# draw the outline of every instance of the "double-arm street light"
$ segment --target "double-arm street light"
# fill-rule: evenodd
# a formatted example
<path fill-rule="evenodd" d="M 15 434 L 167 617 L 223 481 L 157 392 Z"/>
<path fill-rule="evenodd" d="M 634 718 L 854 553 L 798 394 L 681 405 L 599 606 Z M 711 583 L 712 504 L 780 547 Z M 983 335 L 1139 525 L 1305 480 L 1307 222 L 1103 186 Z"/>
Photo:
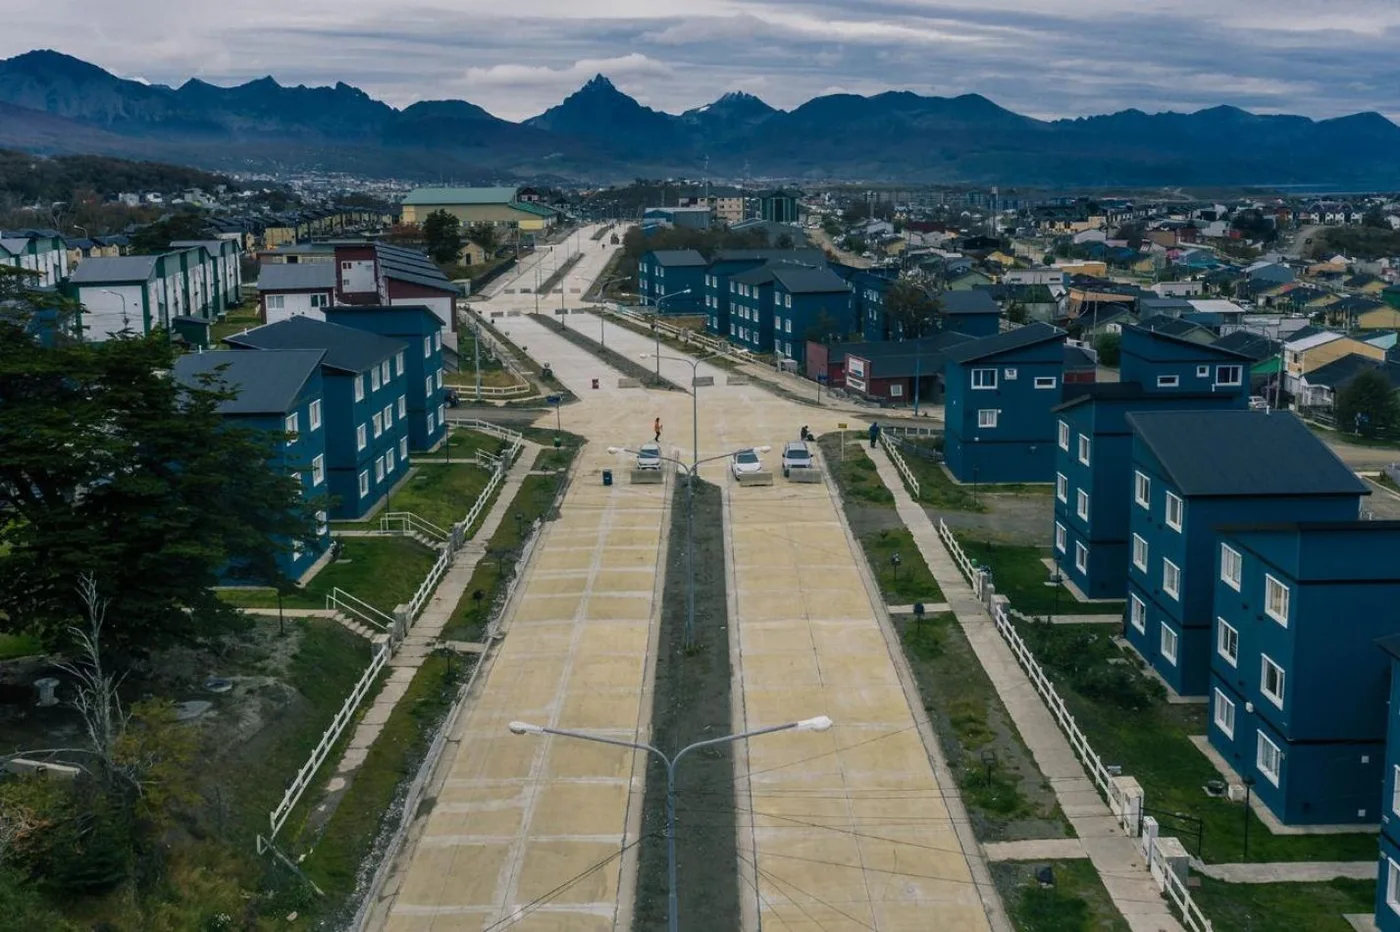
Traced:
<path fill-rule="evenodd" d="M 659 364 L 662 359 L 689 365 L 692 369 L 692 380 L 691 387 L 693 414 L 693 429 L 692 466 L 696 465 L 698 454 L 698 391 L 695 383 L 698 376 L 698 364 L 721 354 L 713 352 L 694 359 L 660 354 L 659 350 L 654 354 L 641 354 L 640 358 L 645 359 L 654 356 L 657 361 L 659 380 Z"/>
<path fill-rule="evenodd" d="M 675 773 L 677 765 L 688 753 L 700 749 L 783 731 L 802 731 L 825 732 L 834 724 L 829 717 L 823 715 L 816 717 L 697 742 L 683 748 L 670 757 L 653 745 L 517 721 L 511 722 L 508 726 L 510 733 L 518 735 L 553 735 L 628 748 L 652 754 L 665 764 L 667 778 L 666 799 L 666 820 L 668 883 L 668 899 L 667 908 L 669 932 L 678 932 L 679 925 L 678 910 L 675 811 Z"/>
<path fill-rule="evenodd" d="M 694 483 L 697 473 L 698 466 L 732 457 L 742 450 L 752 449 L 756 452 L 768 452 L 772 447 L 766 446 L 747 447 L 702 459 L 696 459 L 690 466 L 675 457 L 658 454 L 656 458 L 673 464 L 687 475 L 687 611 L 684 635 L 684 646 L 688 648 L 694 645 L 695 602 L 694 535 Z M 638 450 L 613 446 L 608 448 L 609 454 L 627 453 L 637 455 Z"/>

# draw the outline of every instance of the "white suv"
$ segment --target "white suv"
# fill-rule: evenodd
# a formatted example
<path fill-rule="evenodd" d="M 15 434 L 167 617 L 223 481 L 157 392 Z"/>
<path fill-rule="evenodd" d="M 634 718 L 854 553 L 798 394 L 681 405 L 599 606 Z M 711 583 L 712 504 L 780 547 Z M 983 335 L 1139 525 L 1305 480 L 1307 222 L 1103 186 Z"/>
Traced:
<path fill-rule="evenodd" d="M 787 442 L 783 449 L 781 460 L 782 469 L 784 477 L 788 477 L 792 468 L 810 468 L 812 464 L 811 453 L 806 443 L 801 441 Z"/>
<path fill-rule="evenodd" d="M 651 443 L 640 446 L 637 454 L 636 468 L 640 470 L 659 470 L 661 466 L 660 448 L 658 444 Z"/>

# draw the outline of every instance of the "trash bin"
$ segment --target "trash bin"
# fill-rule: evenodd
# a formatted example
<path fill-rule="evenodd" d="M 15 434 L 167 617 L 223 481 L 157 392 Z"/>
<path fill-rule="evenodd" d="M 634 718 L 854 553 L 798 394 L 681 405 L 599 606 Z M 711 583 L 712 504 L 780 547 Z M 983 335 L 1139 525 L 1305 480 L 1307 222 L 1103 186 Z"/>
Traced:
<path fill-rule="evenodd" d="M 613 483 L 612 469 L 604 469 L 602 472 L 602 480 L 604 486 L 611 486 Z"/>
<path fill-rule="evenodd" d="M 592 389 L 597 390 L 599 387 L 599 379 L 594 377 L 591 381 Z"/>

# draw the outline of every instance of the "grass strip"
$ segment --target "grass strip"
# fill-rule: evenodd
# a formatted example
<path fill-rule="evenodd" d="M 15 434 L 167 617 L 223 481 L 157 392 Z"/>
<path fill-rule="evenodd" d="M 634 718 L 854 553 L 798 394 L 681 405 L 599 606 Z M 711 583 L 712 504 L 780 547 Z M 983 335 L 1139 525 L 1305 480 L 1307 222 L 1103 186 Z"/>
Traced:
<path fill-rule="evenodd" d="M 992 876 L 1001 894 L 1017 932 L 1129 932 L 1130 927 L 1114 905 L 1091 862 L 1085 859 L 1043 862 L 1005 862 L 991 864 Z M 1036 872 L 1048 866 L 1053 873 L 1054 883 L 1047 888 L 1036 880 Z M 1281 929 L 1286 926 L 1260 926 L 1260 932 L 1265 928 Z"/>
<path fill-rule="evenodd" d="M 436 552 L 409 538 L 396 536 L 377 538 L 343 538 L 342 558 L 324 566 L 304 587 L 284 594 L 282 604 L 284 609 L 324 609 L 326 595 L 334 588 L 338 587 L 386 613 L 391 613 L 396 606 L 408 603 L 437 559 Z M 247 608 L 278 608 L 277 592 L 270 588 L 233 588 L 220 591 L 219 596 L 231 605 Z"/>
<path fill-rule="evenodd" d="M 999 543 L 986 539 L 979 539 L 964 531 L 955 533 L 956 539 L 972 562 L 990 569 L 997 592 L 1010 598 L 1011 607 L 1027 615 L 1041 616 L 1060 615 L 1123 615 L 1124 602 L 1081 602 L 1063 585 L 1049 586 L 1051 571 L 1042 560 L 1051 555 L 1050 548 Z"/>

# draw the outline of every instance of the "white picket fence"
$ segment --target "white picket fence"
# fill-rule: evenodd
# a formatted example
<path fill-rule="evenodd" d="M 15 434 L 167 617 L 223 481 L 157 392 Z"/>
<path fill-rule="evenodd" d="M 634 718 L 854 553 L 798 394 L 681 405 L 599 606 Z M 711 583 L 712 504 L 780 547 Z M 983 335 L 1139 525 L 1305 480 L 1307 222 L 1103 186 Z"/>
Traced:
<path fill-rule="evenodd" d="M 449 425 L 479 432 L 504 440 L 510 444 L 506 452 L 507 466 L 511 463 L 519 453 L 523 446 L 524 440 L 522 433 L 480 419 L 458 416 L 449 412 L 447 418 Z"/>
<path fill-rule="evenodd" d="M 1117 775 L 1104 764 L 1102 758 L 1093 748 L 1052 682 L 1025 643 L 1011 620 L 1010 606 L 1005 597 L 993 596 L 989 610 L 998 631 L 1006 642 L 1106 801 L 1126 834 L 1138 837 L 1141 830 L 1143 798 L 1140 792 L 1127 794 Z M 1192 899 L 1185 881 L 1164 858 L 1153 834 L 1141 837 L 1140 843 L 1154 879 L 1181 915 L 1186 926 L 1193 932 L 1211 932 L 1212 925 Z M 987 602 L 988 576 L 969 559 L 944 521 L 939 519 L 938 534 L 980 600 Z"/>
<path fill-rule="evenodd" d="M 920 498 L 920 484 L 893 443 L 882 430 L 879 434 L 880 444 L 917 500 Z"/>

